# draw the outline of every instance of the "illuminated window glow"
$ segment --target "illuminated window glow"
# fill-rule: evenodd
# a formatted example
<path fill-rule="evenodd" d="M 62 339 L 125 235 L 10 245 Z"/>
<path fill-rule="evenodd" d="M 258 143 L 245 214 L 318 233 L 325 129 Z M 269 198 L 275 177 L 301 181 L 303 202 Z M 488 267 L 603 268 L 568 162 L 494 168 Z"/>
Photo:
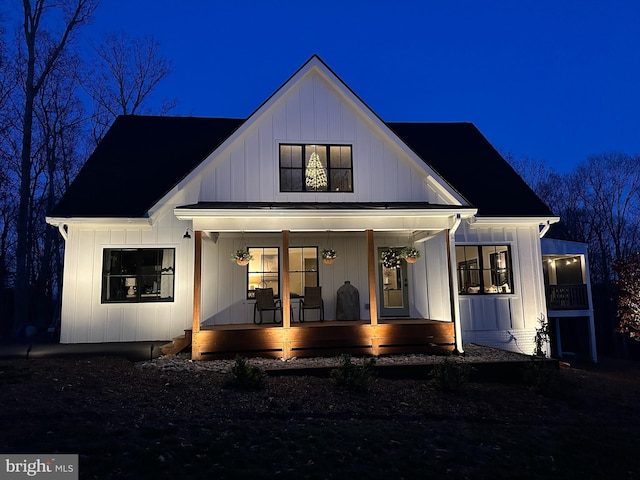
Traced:
<path fill-rule="evenodd" d="M 305 182 L 307 189 L 318 191 L 326 189 L 328 183 L 327 174 L 327 170 L 321 163 L 317 152 L 312 152 L 308 163 L 307 164 L 305 172 Z"/>
<path fill-rule="evenodd" d="M 292 296 L 303 296 L 305 286 L 310 287 L 318 286 L 318 247 L 289 247 L 289 266 L 290 292 Z"/>
<path fill-rule="evenodd" d="M 162 249 L 144 248 L 135 249 L 125 248 L 123 249 L 104 249 L 103 260 L 102 291 L 102 303 L 168 302 L 174 300 L 175 254 L 175 249 L 169 248 Z"/>
<path fill-rule="evenodd" d="M 510 247 L 506 245 L 467 245 L 456 247 L 457 266 L 459 294 L 498 294 L 513 293 L 513 280 Z"/>
<path fill-rule="evenodd" d="M 309 145 L 281 144 L 279 149 L 280 159 L 280 192 L 353 192 L 352 149 L 351 145 Z"/>
<path fill-rule="evenodd" d="M 255 299 L 255 288 L 272 288 L 274 293 L 274 298 L 279 298 L 279 249 L 276 247 L 248 247 L 249 254 L 253 257 L 248 266 L 247 271 L 247 298 L 251 299 Z"/>

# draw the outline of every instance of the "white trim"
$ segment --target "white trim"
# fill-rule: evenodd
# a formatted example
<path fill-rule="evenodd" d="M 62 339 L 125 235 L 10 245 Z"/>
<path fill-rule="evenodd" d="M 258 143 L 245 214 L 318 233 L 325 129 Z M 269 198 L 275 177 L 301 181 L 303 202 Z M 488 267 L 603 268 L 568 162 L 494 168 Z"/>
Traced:
<path fill-rule="evenodd" d="M 113 227 L 131 227 L 147 229 L 152 229 L 152 223 L 150 218 L 97 218 L 93 217 L 89 218 L 75 217 L 71 218 L 55 217 L 46 217 L 46 222 L 53 226 L 68 225 L 77 225 L 85 227 L 102 227 L 106 226 Z"/>
<path fill-rule="evenodd" d="M 262 208 L 254 209 L 196 209 L 178 207 L 173 210 L 178 220 L 193 220 L 199 218 L 316 218 L 341 218 L 345 217 L 354 218 L 405 217 L 412 218 L 446 218 L 450 220 L 452 215 L 462 218 L 472 217 L 478 211 L 475 209 L 383 209 L 359 209 L 341 210 L 321 209 L 323 210 Z"/>
<path fill-rule="evenodd" d="M 260 232 L 278 232 L 285 230 L 300 232 L 335 231 L 364 231 L 370 229 L 378 231 L 441 231 L 451 227 L 451 216 L 469 217 L 476 213 L 476 209 L 398 210 L 389 209 L 371 210 L 332 210 L 258 209 L 199 209 L 177 208 L 173 211 L 178 219 L 184 221 L 192 221 L 194 230 L 225 232 L 243 231 Z"/>
<path fill-rule="evenodd" d="M 533 225 L 537 226 L 556 223 L 560 221 L 559 217 L 525 217 L 476 217 L 469 222 L 470 227 L 502 227 L 506 225 L 510 226 Z"/>
<path fill-rule="evenodd" d="M 546 224 L 543 225 L 542 228 L 539 233 L 539 237 L 542 238 L 544 237 L 550 228 L 551 225 L 549 221 L 547 221 Z"/>
<path fill-rule="evenodd" d="M 66 242 L 68 238 L 67 225 L 66 223 L 60 223 L 57 225 L 60 234 L 65 242 Z"/>
<path fill-rule="evenodd" d="M 454 318 L 454 329 L 456 348 L 457 352 L 460 354 L 464 353 L 461 323 L 460 312 L 460 301 L 458 292 L 459 288 L 457 281 L 457 266 L 456 249 L 455 234 L 461 223 L 461 217 L 458 213 L 453 220 L 452 225 L 449 231 L 449 256 L 450 264 L 449 268 L 451 290 L 450 295 L 453 296 L 452 302 L 454 310 L 453 314 Z"/>

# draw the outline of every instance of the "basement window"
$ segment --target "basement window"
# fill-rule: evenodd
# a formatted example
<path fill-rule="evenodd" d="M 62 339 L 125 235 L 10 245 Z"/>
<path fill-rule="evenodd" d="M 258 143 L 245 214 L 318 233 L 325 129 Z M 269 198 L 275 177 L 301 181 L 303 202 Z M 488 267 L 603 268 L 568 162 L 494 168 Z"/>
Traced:
<path fill-rule="evenodd" d="M 158 249 L 142 248 L 121 248 L 117 249 L 104 249 L 103 258 L 102 287 L 102 303 L 170 302 L 174 300 L 175 254 L 175 249 L 171 248 Z"/>

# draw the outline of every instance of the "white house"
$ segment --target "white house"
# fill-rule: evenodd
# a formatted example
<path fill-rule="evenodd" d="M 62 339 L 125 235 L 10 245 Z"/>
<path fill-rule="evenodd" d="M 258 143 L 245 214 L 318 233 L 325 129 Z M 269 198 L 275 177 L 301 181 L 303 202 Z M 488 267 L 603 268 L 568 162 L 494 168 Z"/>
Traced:
<path fill-rule="evenodd" d="M 546 312 L 540 239 L 550 224 L 558 220 L 471 123 L 388 123 L 381 119 L 317 56 L 313 56 L 247 119 L 119 116 L 46 221 L 59 229 L 66 242 L 62 302 L 61 343 L 167 340 L 187 332 L 181 347 L 192 341 L 192 358 L 211 358 L 240 352 L 274 356 L 315 355 L 343 351 L 374 354 L 408 351 L 459 350 L 469 341 L 531 354 L 536 328 Z M 254 324 L 256 288 L 271 288 L 282 305 L 282 323 Z M 321 286 L 326 322 L 298 322 L 300 302 L 307 286 Z M 355 320 L 337 320 L 338 289 L 348 281 L 360 294 Z M 399 253 L 403 247 L 415 247 L 422 255 L 415 264 L 402 261 L 391 269 L 380 262 L 384 252 Z M 246 267 L 234 264 L 229 255 L 243 247 L 254 257 Z M 331 266 L 322 262 L 321 250 L 335 249 L 339 256 Z M 317 312 L 306 312 L 307 320 L 317 319 Z"/>

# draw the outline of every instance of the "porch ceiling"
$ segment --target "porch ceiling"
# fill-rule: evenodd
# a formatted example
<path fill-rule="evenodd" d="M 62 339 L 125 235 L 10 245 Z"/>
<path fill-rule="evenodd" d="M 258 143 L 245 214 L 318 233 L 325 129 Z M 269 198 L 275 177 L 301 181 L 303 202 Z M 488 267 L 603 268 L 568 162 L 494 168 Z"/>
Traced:
<path fill-rule="evenodd" d="M 380 231 L 429 230 L 440 231 L 451 227 L 458 213 L 461 218 L 473 217 L 478 210 L 471 208 L 434 205 L 426 203 L 393 203 L 368 204 L 345 203 L 310 204 L 265 204 L 229 203 L 220 204 L 202 203 L 201 204 L 178 207 L 173 211 L 179 220 L 192 221 L 194 230 L 208 230 L 220 232 L 244 231 L 265 232 L 279 232 L 283 230 L 304 232 L 309 231 L 356 231 L 373 230 Z"/>

